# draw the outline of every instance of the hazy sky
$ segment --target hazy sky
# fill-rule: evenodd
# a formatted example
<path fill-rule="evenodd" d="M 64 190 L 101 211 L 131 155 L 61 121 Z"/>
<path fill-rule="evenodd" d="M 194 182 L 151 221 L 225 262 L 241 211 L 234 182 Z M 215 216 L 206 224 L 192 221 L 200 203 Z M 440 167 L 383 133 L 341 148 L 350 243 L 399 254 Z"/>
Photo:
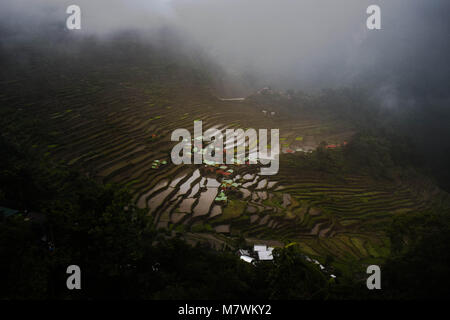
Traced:
<path fill-rule="evenodd" d="M 447 90 L 441 85 L 449 80 L 449 27 L 450 1 L 446 0 L 242 0 L 75 0 L 68 1 L 53 0 L 1 0 L 0 9 L 2 22 L 20 26 L 30 25 L 35 32 L 40 26 L 57 21 L 63 25 L 66 18 L 65 9 L 70 4 L 80 5 L 82 12 L 82 32 L 100 35 L 107 35 L 123 29 L 138 29 L 150 34 L 163 26 L 175 28 L 186 41 L 203 49 L 231 73 L 253 72 L 271 84 L 287 87 L 312 86 L 331 86 L 362 81 L 374 84 L 387 98 L 387 103 L 395 104 L 396 92 L 400 90 L 421 90 L 424 81 L 432 92 L 445 95 Z M 366 27 L 366 9 L 370 3 L 381 6 L 381 30 L 370 31 Z"/>

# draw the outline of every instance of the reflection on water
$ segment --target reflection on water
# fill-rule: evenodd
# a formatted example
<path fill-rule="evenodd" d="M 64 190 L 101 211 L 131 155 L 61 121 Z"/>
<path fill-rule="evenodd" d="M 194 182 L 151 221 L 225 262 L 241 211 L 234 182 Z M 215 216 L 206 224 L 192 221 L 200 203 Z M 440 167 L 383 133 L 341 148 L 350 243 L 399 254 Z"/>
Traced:
<path fill-rule="evenodd" d="M 272 182 L 268 182 L 267 188 L 269 189 L 273 188 L 273 186 L 278 182 L 274 181 L 270 181 Z"/>
<path fill-rule="evenodd" d="M 210 217 L 214 217 L 220 215 L 222 213 L 222 209 L 221 206 L 217 205 L 215 205 L 211 211 L 211 213 Z"/>
<path fill-rule="evenodd" d="M 200 183 L 197 183 L 192 189 L 192 191 L 188 197 L 190 198 L 194 197 L 195 193 L 196 195 L 199 190 L 200 188 Z"/>
<path fill-rule="evenodd" d="M 206 191 L 201 193 L 198 203 L 194 209 L 194 213 L 193 215 L 194 217 L 208 214 L 211 206 L 217 194 L 218 190 L 217 188 L 207 188 L 207 190 Z"/>
<path fill-rule="evenodd" d="M 186 181 L 179 187 L 179 191 L 176 193 L 179 195 L 183 195 L 187 193 L 190 189 L 193 182 L 200 177 L 200 173 L 198 169 L 196 170 L 195 170 L 191 177 Z"/>
<path fill-rule="evenodd" d="M 252 193 L 248 190 L 243 188 L 238 189 L 243 193 L 243 197 L 244 199 L 250 196 L 251 194 Z"/>
<path fill-rule="evenodd" d="M 203 176 L 199 168 L 191 172 L 182 171 L 173 179 L 169 180 L 165 179 L 139 198 L 138 205 L 145 207 L 146 203 L 153 214 L 161 208 L 162 215 L 156 217 L 157 221 L 167 226 L 167 222 L 175 224 L 191 224 L 194 217 L 208 216 L 213 219 L 223 213 L 222 205 L 227 205 L 227 199 L 219 205 L 214 203 L 220 188 L 225 184 L 230 188 L 238 190 L 242 193 L 242 199 L 249 203 L 245 211 L 250 214 L 250 223 L 257 223 L 275 225 L 274 221 L 270 221 L 269 216 L 261 217 L 261 213 L 276 212 L 276 209 L 263 202 L 274 195 L 267 190 L 274 189 L 278 182 L 269 180 L 256 174 L 242 172 L 240 168 L 233 168 L 237 176 L 223 177 L 219 176 L 215 177 L 210 174 Z M 216 233 L 230 233 L 230 224 L 215 226 Z M 290 195 L 283 193 L 283 207 L 285 208 L 291 205 Z M 228 194 L 227 189 L 221 191 L 233 201 L 234 193 Z M 227 167 L 221 169 L 227 170 Z M 231 174 L 234 171 L 230 169 Z"/>
<path fill-rule="evenodd" d="M 137 205 L 140 208 L 145 208 L 146 206 L 146 202 L 148 197 L 155 192 L 167 186 L 169 181 L 168 180 L 164 180 L 164 181 L 159 182 L 156 186 L 140 197 L 140 198 Z"/>
<path fill-rule="evenodd" d="M 206 186 L 208 187 L 217 188 L 221 185 L 216 179 L 212 178 L 207 178 L 207 182 Z"/>
<path fill-rule="evenodd" d="M 256 189 L 262 189 L 266 187 L 267 183 L 267 179 L 264 179 L 260 181 L 257 186 Z"/>
<path fill-rule="evenodd" d="M 179 182 L 185 177 L 186 177 L 186 174 L 184 174 L 172 180 L 171 184 L 169 185 L 172 187 L 176 187 Z"/>
<path fill-rule="evenodd" d="M 194 198 L 187 198 L 183 200 L 179 206 L 178 211 L 180 212 L 187 213 L 191 213 L 191 210 L 192 206 L 196 199 Z"/>
<path fill-rule="evenodd" d="M 174 189 L 175 188 L 169 187 L 167 189 L 159 193 L 151 198 L 148 203 L 148 206 L 150 210 L 150 212 L 152 212 L 162 204 L 163 202 L 169 195 Z"/>
<path fill-rule="evenodd" d="M 267 198 L 267 192 L 263 191 L 258 191 L 257 193 L 259 198 L 262 200 L 266 200 Z"/>

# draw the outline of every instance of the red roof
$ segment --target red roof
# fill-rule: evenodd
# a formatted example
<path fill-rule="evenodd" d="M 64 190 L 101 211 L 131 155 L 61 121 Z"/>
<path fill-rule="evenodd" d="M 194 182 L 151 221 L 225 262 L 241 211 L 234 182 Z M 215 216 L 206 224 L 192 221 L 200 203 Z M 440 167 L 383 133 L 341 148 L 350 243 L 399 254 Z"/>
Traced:
<path fill-rule="evenodd" d="M 226 175 L 227 176 L 231 174 L 230 172 L 226 172 L 220 169 L 215 172 L 218 174 Z"/>

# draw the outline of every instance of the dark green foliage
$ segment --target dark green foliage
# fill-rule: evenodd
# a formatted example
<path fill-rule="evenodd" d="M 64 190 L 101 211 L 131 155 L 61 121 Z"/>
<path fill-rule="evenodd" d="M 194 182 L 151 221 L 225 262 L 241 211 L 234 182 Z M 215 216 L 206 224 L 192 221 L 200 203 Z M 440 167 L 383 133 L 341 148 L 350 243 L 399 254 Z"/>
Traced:
<path fill-rule="evenodd" d="M 385 288 L 389 297 L 409 299 L 413 298 L 428 299 L 441 299 L 450 297 L 450 280 L 449 276 L 450 268 L 450 207 L 448 203 L 443 206 L 437 206 L 433 211 L 424 213 L 398 217 L 394 222 L 390 231 L 393 253 L 383 267 Z"/>
<path fill-rule="evenodd" d="M 269 274 L 269 281 L 271 289 L 271 298 L 280 299 L 323 299 L 328 298 L 327 277 L 314 265 L 308 262 L 303 258 L 298 250 L 297 246 L 291 246 L 282 250 L 275 250 L 274 254 L 275 258 L 274 265 Z"/>
<path fill-rule="evenodd" d="M 62 105 L 74 110 L 91 104 L 93 95 L 100 98 L 103 91 L 117 89 L 122 82 L 151 89 L 146 99 L 157 97 L 158 104 L 169 107 L 175 89 L 186 86 L 192 95 L 200 88 L 208 88 L 210 78 L 220 72 L 206 62 L 196 61 L 187 63 L 173 51 L 171 55 L 159 54 L 157 50 L 140 45 L 132 35 L 124 34 L 108 44 L 84 39 L 80 45 L 86 49 L 82 55 L 66 54 L 81 43 L 69 41 L 58 48 L 48 47 L 35 52 L 19 51 L 33 59 L 24 59 L 19 69 L 11 56 L 5 54 L 3 67 L 1 88 L 5 98 L 0 111 L 0 151 L 0 205 L 17 209 L 38 211 L 46 215 L 45 233 L 56 248 L 50 251 L 48 241 L 42 241 L 43 227 L 24 219 L 24 215 L 0 219 L 0 299 L 99 299 L 104 298 L 147 299 L 266 299 L 404 298 L 449 297 L 449 202 L 443 202 L 435 211 L 401 216 L 394 221 L 390 232 L 393 254 L 382 268 L 382 292 L 368 292 L 365 286 L 365 275 L 359 260 L 351 261 L 352 277 L 342 277 L 337 269 L 338 283 L 318 270 L 315 265 L 306 262 L 297 247 L 277 250 L 274 263 L 259 263 L 255 266 L 240 261 L 236 255 L 199 246 L 191 247 L 181 240 L 168 238 L 169 233 L 157 233 L 146 214 L 132 205 L 129 193 L 118 185 L 103 185 L 90 178 L 40 157 L 45 150 L 31 151 L 30 146 L 37 143 L 37 149 L 59 143 L 46 126 L 48 119 L 25 109 L 48 113 Z M 449 127 L 414 131 L 427 121 L 433 123 L 433 118 L 421 118 L 422 113 L 407 118 L 377 107 L 364 90 L 326 90 L 314 95 L 290 91 L 291 100 L 281 94 L 254 96 L 255 102 L 263 106 L 279 106 L 281 110 L 294 115 L 303 111 L 322 117 L 348 121 L 358 132 L 345 148 L 327 149 L 324 142 L 311 154 L 282 155 L 296 168 L 324 172 L 337 178 L 344 173 L 366 173 L 376 178 L 393 179 L 414 171 L 421 162 L 416 150 L 417 144 L 430 146 L 427 150 L 439 150 L 435 159 L 448 159 L 448 142 L 429 144 L 430 140 L 445 138 Z M 65 287 L 67 265 L 78 264 L 82 270 L 82 291 L 70 291 Z M 448 161 L 437 176 L 448 176 Z M 245 239 L 239 237 L 239 247 L 245 247 Z M 41 39 L 47 46 L 54 42 L 50 39 Z M 333 264 L 332 258 L 327 257 L 325 265 Z M 440 118 L 449 119 L 444 112 Z M 77 99 L 68 99 L 73 95 L 78 95 Z"/>
<path fill-rule="evenodd" d="M 275 263 L 259 263 L 255 266 L 241 261 L 237 255 L 227 252 L 220 252 L 200 246 L 193 247 L 178 239 L 170 239 L 154 230 L 148 215 L 131 204 L 131 197 L 127 191 L 115 185 L 101 185 L 89 178 L 39 158 L 22 158 L 15 147 L 3 139 L 2 144 L 12 157 L 1 161 L 0 189 L 7 197 L 7 202 L 9 206 L 41 212 L 47 216 L 44 226 L 27 219 L 25 214 L 0 218 L 0 272 L 1 278 L 0 299 L 100 299 L 111 298 L 134 299 L 208 299 L 289 298 L 319 299 L 328 297 L 329 287 L 324 275 L 305 263 L 300 253 L 291 248 L 280 250 L 277 254 Z M 66 268 L 71 264 L 79 265 L 82 271 L 82 291 L 69 291 L 66 287 Z M 20 191 L 20 196 L 15 195 L 11 190 Z M 21 190 L 25 180 L 29 186 Z M 43 233 L 48 237 L 42 241 Z M 50 251 L 50 243 L 55 247 Z"/>

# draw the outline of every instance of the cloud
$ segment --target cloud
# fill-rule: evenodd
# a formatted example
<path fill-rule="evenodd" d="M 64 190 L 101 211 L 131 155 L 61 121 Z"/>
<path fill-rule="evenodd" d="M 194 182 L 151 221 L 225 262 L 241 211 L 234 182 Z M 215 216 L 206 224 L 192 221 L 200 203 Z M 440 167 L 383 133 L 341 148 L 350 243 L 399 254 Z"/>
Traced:
<path fill-rule="evenodd" d="M 174 29 L 185 42 L 200 48 L 232 74 L 252 73 L 269 84 L 282 87 L 321 87 L 360 84 L 377 87 L 380 92 L 389 92 L 389 104 L 398 102 L 393 93 L 407 92 L 412 95 L 418 90 L 423 95 L 447 95 L 441 83 L 448 80 L 449 66 L 447 59 L 449 52 L 448 36 L 449 24 L 447 17 L 450 4 L 445 0 L 422 1 L 418 0 L 341 0 L 106 0 L 73 0 L 69 1 L 51 0 L 3 0 L 0 6 L 2 23 L 14 26 L 20 31 L 29 30 L 39 32 L 40 27 L 49 24 L 55 24 L 63 28 L 66 17 L 65 10 L 69 4 L 78 4 L 82 10 L 82 33 L 103 36 L 110 35 L 125 29 L 135 29 L 149 35 L 163 28 Z M 366 29 L 366 8 L 371 4 L 378 4 L 381 8 L 382 30 L 372 31 Z M 421 83 L 425 79 L 434 85 L 428 89 Z"/>

